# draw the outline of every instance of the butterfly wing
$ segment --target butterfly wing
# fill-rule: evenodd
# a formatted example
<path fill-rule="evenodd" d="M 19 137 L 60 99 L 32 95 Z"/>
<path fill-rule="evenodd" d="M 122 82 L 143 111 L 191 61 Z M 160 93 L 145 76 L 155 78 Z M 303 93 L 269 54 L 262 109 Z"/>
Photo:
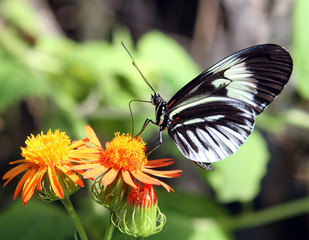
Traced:
<path fill-rule="evenodd" d="M 171 123 L 168 129 L 169 135 L 175 143 L 184 156 L 196 162 L 204 162 L 209 163 L 221 160 L 235 152 L 246 140 L 252 131 L 255 123 L 255 115 L 253 110 L 249 105 L 245 104 L 240 101 L 225 97 L 209 97 L 179 108 L 170 114 Z"/>
<path fill-rule="evenodd" d="M 211 96 L 223 96 L 239 100 L 251 106 L 254 110 L 256 115 L 260 114 L 273 100 L 282 90 L 289 79 L 292 71 L 293 65 L 290 54 L 280 46 L 272 44 L 264 44 L 251 47 L 238 52 L 224 59 L 202 73 L 190 82 L 174 95 L 168 103 L 168 109 L 171 111 L 176 108 L 193 102 L 197 99 L 205 98 Z"/>
<path fill-rule="evenodd" d="M 190 82 L 174 95 L 168 103 L 166 108 L 170 123 L 168 130 L 170 136 L 184 156 L 199 163 L 209 163 L 221 160 L 235 152 L 246 140 L 254 128 L 255 116 L 261 113 L 273 100 L 282 90 L 291 75 L 293 63 L 289 53 L 280 46 L 271 44 L 252 46 L 251 47 L 238 52 L 224 59 L 202 73 Z"/>

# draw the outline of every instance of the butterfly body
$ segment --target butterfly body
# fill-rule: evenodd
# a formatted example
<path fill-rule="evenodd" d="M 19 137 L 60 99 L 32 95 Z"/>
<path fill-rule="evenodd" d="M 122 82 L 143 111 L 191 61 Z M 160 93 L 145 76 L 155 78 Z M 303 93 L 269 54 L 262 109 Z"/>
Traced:
<path fill-rule="evenodd" d="M 167 102 L 163 101 L 160 95 L 156 93 L 152 96 L 152 103 L 156 108 L 156 121 L 147 118 L 141 132 L 151 122 L 160 127 L 160 142 L 162 142 L 162 131 L 167 130 L 169 135 L 183 155 L 194 162 L 200 167 L 207 170 L 212 170 L 211 163 L 221 160 L 237 151 L 246 140 L 253 130 L 256 116 L 260 114 L 274 99 L 280 93 L 290 77 L 293 65 L 292 60 L 288 52 L 278 45 L 272 44 L 265 44 L 251 47 L 240 51 L 222 60 L 199 75 L 182 88 Z"/>

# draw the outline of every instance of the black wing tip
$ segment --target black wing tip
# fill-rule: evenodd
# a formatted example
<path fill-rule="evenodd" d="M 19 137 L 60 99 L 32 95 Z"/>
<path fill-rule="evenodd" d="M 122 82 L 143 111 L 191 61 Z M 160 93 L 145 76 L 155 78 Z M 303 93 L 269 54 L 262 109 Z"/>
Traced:
<path fill-rule="evenodd" d="M 293 67 L 293 62 L 292 58 L 290 54 L 285 48 L 286 47 L 281 46 L 277 44 L 272 43 L 269 43 L 265 44 L 258 45 L 251 47 L 247 48 L 247 49 L 256 48 L 264 48 L 264 52 L 268 52 L 273 53 L 277 52 L 277 55 L 281 55 L 284 59 L 286 61 L 290 63 L 291 67 Z"/>

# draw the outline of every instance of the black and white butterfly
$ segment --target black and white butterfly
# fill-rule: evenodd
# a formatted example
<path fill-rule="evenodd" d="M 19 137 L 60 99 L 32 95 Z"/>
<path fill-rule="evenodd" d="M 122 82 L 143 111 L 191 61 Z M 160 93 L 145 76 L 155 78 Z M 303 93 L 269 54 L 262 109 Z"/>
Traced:
<path fill-rule="evenodd" d="M 255 119 L 274 99 L 280 93 L 290 77 L 293 67 L 293 63 L 290 54 L 280 46 L 273 44 L 264 44 L 255 46 L 239 51 L 220 61 L 216 64 L 203 72 L 178 91 L 168 102 L 163 101 L 160 95 L 156 93 L 142 74 L 141 75 L 154 92 L 152 96 L 152 103 L 156 108 L 156 121 L 147 118 L 143 126 L 141 133 L 150 122 L 160 127 L 160 141 L 162 144 L 162 131 L 167 129 L 169 135 L 183 155 L 194 162 L 200 167 L 207 170 L 213 170 L 211 163 L 224 159 L 238 150 L 252 132 L 255 124 Z M 133 59 L 133 63 L 140 72 Z"/>

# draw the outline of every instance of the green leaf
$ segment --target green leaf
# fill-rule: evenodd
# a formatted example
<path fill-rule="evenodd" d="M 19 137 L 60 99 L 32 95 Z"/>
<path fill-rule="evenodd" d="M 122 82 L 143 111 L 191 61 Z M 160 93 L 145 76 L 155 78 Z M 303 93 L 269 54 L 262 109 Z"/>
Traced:
<path fill-rule="evenodd" d="M 74 229 L 71 220 L 65 212 L 54 204 L 49 204 L 31 200 L 26 206 L 23 206 L 21 202 L 19 201 L 9 206 L 0 213 L 0 224 L 1 240 L 7 240 L 16 239 L 31 240 L 35 239 L 54 240 L 73 239 Z"/>
<path fill-rule="evenodd" d="M 10 105 L 15 103 L 15 102 L 27 97 L 36 96 L 40 95 L 45 94 L 47 89 L 46 86 L 27 71 L 17 62 L 12 59 L 0 49 L 0 59 L 1 63 L 0 74 L 0 86 L 1 84 L 0 93 L 0 113 L 4 110 Z"/>
<path fill-rule="evenodd" d="M 298 93 L 304 98 L 309 99 L 309 86 L 308 82 L 309 70 L 309 63 L 308 59 L 309 53 L 309 43 L 308 45 L 309 33 L 308 29 L 309 15 L 308 13 L 309 9 L 309 0 L 299 0 L 295 2 L 293 16 L 293 27 L 294 25 L 293 39 L 294 47 L 293 58 L 295 65 L 295 70 L 297 71 L 296 86 Z"/>
<path fill-rule="evenodd" d="M 254 131 L 245 144 L 236 153 L 224 160 L 214 164 L 214 171 L 204 173 L 209 183 L 215 191 L 219 200 L 226 203 L 235 201 L 246 202 L 250 201 L 256 197 L 260 190 L 260 182 L 266 173 L 268 160 L 269 160 L 269 155 L 266 144 L 262 136 L 256 131 Z"/>
<path fill-rule="evenodd" d="M 38 21 L 38 17 L 37 13 L 30 3 L 26 2 L 28 1 L 19 0 L 2 0 L 0 5 L 0 15 L 4 16 L 6 20 L 10 23 L 16 24 L 19 27 L 25 31 L 27 31 L 33 34 L 36 33 L 39 27 L 40 21 Z"/>
<path fill-rule="evenodd" d="M 154 88 L 158 83 L 162 82 L 160 89 L 171 95 L 170 97 L 179 89 L 200 73 L 198 66 L 194 62 L 190 55 L 186 51 L 183 47 L 174 40 L 159 31 L 152 31 L 142 36 L 137 44 L 137 48 L 139 56 L 138 60 L 143 63 L 143 69 L 152 69 L 152 73 L 148 73 L 151 78 L 148 79 Z M 172 89 L 171 93 L 166 91 Z M 144 73 L 146 77 L 149 75 Z"/>

